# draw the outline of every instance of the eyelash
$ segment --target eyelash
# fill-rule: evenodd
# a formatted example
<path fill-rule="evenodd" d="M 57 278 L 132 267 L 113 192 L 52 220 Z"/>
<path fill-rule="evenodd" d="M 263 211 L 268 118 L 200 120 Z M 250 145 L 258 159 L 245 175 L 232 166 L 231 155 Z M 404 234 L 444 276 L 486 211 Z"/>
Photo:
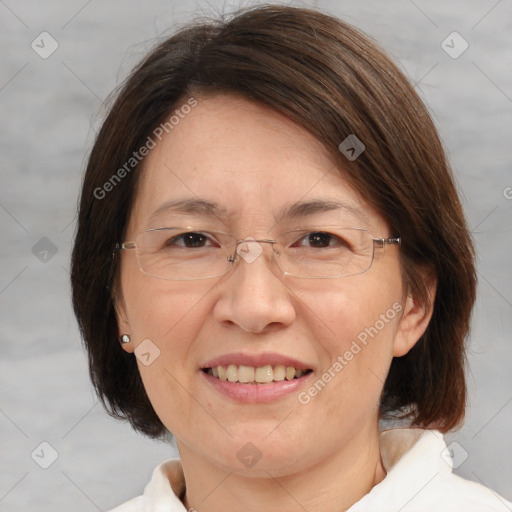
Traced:
<path fill-rule="evenodd" d="M 325 246 L 316 248 L 322 248 L 331 247 L 339 244 L 334 244 L 330 242 L 337 242 L 343 245 L 348 245 L 346 241 L 345 241 L 335 234 L 325 231 L 310 231 L 312 232 L 307 232 L 302 235 L 294 242 L 289 246 L 291 247 L 295 246 L 300 247 L 312 247 L 309 245 L 304 245 L 302 242 L 306 240 L 310 237 L 309 243 L 311 243 L 311 237 L 330 237 L 329 243 Z M 189 231 L 190 232 L 185 232 L 168 239 L 165 243 L 166 248 L 172 245 L 188 248 L 193 248 L 187 246 L 186 237 L 190 239 L 197 237 L 201 237 L 204 242 L 210 241 L 211 242 L 215 240 L 206 233 L 201 232 Z M 184 243 L 175 243 L 180 240 Z M 205 247 L 205 245 L 201 245 L 201 247 Z"/>

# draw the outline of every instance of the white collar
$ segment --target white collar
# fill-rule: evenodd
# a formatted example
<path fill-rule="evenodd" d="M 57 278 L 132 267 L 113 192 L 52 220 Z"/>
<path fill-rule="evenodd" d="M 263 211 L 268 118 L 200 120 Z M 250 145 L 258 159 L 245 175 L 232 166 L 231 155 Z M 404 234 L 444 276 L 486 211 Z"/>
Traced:
<path fill-rule="evenodd" d="M 380 510 L 378 511 L 405 509 L 406 505 L 411 501 L 434 479 L 452 474 L 452 458 L 442 456 L 447 449 L 443 436 L 439 431 L 419 428 L 398 428 L 381 432 L 379 441 L 382 461 L 387 474 L 385 478 L 346 512 L 361 512 L 369 510 Z"/>

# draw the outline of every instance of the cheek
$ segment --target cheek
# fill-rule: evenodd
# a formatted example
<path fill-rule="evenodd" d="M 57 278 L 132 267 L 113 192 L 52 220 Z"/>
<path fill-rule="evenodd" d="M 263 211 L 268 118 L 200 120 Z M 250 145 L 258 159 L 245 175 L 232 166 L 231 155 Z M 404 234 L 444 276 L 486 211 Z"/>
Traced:
<path fill-rule="evenodd" d="M 322 366 L 308 387 L 298 397 L 299 403 L 304 405 L 304 412 L 307 416 L 312 427 L 335 437 L 335 432 L 344 432 L 347 436 L 356 435 L 359 428 L 371 418 L 377 418 L 379 409 L 382 391 L 393 355 L 393 342 L 399 318 L 392 306 L 393 302 L 382 297 L 366 296 L 366 301 L 359 300 L 363 297 L 359 289 L 357 300 L 348 293 L 326 296 L 321 308 L 316 309 L 335 334 L 325 335 L 326 329 L 321 326 L 323 322 L 317 322 L 316 338 L 322 354 Z M 329 434 L 324 430 L 329 423 Z"/>
<path fill-rule="evenodd" d="M 195 340 L 208 319 L 211 306 L 207 292 L 212 290 L 199 281 L 195 282 L 173 282 L 152 278 L 141 273 L 137 267 L 133 268 L 127 265 L 123 287 L 127 315 L 140 373 L 146 389 L 151 400 L 158 400 L 158 396 L 166 396 L 178 399 L 174 395 L 178 387 L 176 381 L 185 384 L 187 380 L 197 370 L 196 365 L 197 359 Z"/>
<path fill-rule="evenodd" d="M 355 396 L 361 397 L 365 392 L 370 400 L 378 400 L 393 356 L 393 344 L 400 320 L 401 302 L 401 288 L 395 284 L 400 281 L 390 279 L 389 284 L 385 280 L 378 285 L 369 273 L 354 280 L 328 284 L 314 292 L 301 294 L 305 303 L 311 305 L 308 311 L 305 307 L 303 313 L 308 316 L 306 324 L 314 326 L 314 335 L 321 353 L 322 368 L 320 378 L 341 397 L 349 401 Z M 337 400 L 333 402 L 326 401 L 326 407 L 338 406 L 340 402 Z"/>
<path fill-rule="evenodd" d="M 183 426 L 189 424 L 194 413 L 195 402 L 190 400 L 190 391 L 197 366 L 197 348 L 194 341 L 207 322 L 211 304 L 204 283 L 172 283 L 151 278 L 136 270 L 140 273 L 127 277 L 125 288 L 127 314 L 135 346 L 138 368 L 150 402 L 164 424 L 177 436 L 184 435 Z M 176 411 L 179 411 L 179 421 L 176 421 Z"/>
<path fill-rule="evenodd" d="M 162 350 L 168 350 L 169 341 L 172 340 L 173 350 L 181 350 L 184 340 L 193 338 L 195 331 L 199 329 L 201 325 L 199 318 L 205 315 L 204 301 L 210 288 L 206 288 L 201 281 L 167 281 L 147 276 L 140 271 L 134 259 L 123 261 L 121 284 L 125 301 L 127 317 L 132 331 L 135 337 L 135 344 L 146 338 L 158 341 Z"/>
<path fill-rule="evenodd" d="M 329 353 L 333 352 L 333 348 L 340 351 L 348 350 L 352 340 L 357 340 L 363 345 L 370 340 L 377 337 L 393 338 L 398 323 L 401 298 L 401 287 L 382 279 L 378 284 L 373 277 L 368 274 L 364 274 L 352 280 L 323 282 L 313 290 L 298 290 L 297 295 L 303 304 L 309 306 L 303 308 L 302 314 L 308 316 L 306 322 L 317 326 L 317 337 L 322 344 L 331 347 Z"/>

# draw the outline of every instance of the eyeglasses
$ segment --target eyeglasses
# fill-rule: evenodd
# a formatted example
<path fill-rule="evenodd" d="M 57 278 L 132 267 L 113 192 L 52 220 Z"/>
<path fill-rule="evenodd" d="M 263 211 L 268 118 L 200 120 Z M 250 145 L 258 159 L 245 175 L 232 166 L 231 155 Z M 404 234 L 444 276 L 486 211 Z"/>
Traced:
<path fill-rule="evenodd" d="M 383 249 L 385 245 L 401 245 L 400 237 L 390 238 L 374 238 L 366 229 L 329 226 L 302 229 L 301 228 L 281 233 L 275 240 L 247 238 L 242 241 L 227 233 L 203 231 L 190 228 L 166 227 L 149 229 L 139 234 L 134 241 L 116 244 L 117 251 L 134 249 L 139 268 L 143 273 L 153 277 L 168 280 L 197 280 L 218 277 L 224 275 L 241 259 L 251 264 L 263 253 L 263 247 L 259 244 L 270 244 L 276 264 L 285 275 L 301 278 L 335 278 L 356 275 L 368 271 L 372 264 L 376 248 Z"/>

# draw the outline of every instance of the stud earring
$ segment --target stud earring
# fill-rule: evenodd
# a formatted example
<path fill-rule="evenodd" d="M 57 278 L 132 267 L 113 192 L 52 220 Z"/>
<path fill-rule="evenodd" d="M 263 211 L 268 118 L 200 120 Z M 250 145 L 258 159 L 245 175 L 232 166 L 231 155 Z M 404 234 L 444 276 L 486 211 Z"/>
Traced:
<path fill-rule="evenodd" d="M 130 336 L 127 334 L 123 334 L 120 338 L 120 342 L 123 344 L 129 343 L 131 340 Z"/>

